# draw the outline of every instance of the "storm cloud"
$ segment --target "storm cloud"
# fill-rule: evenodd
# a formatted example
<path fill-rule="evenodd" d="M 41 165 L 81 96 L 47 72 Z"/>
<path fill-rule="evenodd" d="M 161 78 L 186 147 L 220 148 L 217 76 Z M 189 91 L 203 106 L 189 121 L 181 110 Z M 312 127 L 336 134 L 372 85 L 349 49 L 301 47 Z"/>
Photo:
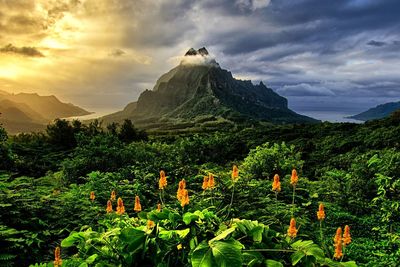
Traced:
<path fill-rule="evenodd" d="M 373 105 L 400 99 L 400 78 L 399 74 L 400 58 L 400 3 L 396 0 L 377 1 L 369 0 L 340 0 L 332 1 L 310 0 L 213 0 L 103 1 L 88 0 L 74 1 L 65 0 L 55 1 L 40 0 L 34 2 L 5 0 L 0 3 L 0 46 L 4 47 L 11 42 L 16 48 L 27 47 L 36 48 L 44 53 L 47 59 L 62 67 L 54 68 L 58 74 L 32 83 L 38 88 L 49 86 L 49 92 L 61 96 L 74 103 L 92 107 L 108 105 L 107 108 L 122 108 L 127 102 L 136 100 L 141 91 L 152 88 L 158 77 L 179 63 L 182 55 L 191 47 L 206 47 L 221 66 L 232 71 L 233 75 L 242 79 L 251 79 L 255 82 L 261 81 L 287 98 L 292 109 L 304 110 L 325 107 L 330 110 L 356 109 L 360 111 Z M 24 85 L 22 81 L 7 79 L 4 84 L 19 86 Z M 4 38 L 8 43 L 1 43 Z"/>

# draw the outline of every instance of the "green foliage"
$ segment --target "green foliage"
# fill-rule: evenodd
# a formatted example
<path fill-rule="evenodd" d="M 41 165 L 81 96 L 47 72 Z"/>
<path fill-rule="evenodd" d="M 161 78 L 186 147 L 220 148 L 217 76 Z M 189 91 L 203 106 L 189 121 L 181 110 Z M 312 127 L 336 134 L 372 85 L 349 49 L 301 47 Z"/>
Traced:
<path fill-rule="evenodd" d="M 294 146 L 288 146 L 284 143 L 280 144 L 275 144 L 271 145 L 268 143 L 263 144 L 250 151 L 249 155 L 244 159 L 243 166 L 244 171 L 250 176 L 256 178 L 272 178 L 276 174 L 283 175 L 291 173 L 292 169 L 296 169 L 301 170 L 303 164 L 300 153 L 296 152 Z"/>
<path fill-rule="evenodd" d="M 98 120 L 86 126 L 78 122 L 56 122 L 46 134 L 23 134 L 9 137 L 0 130 L 1 167 L 5 174 L 0 177 L 0 266 L 26 266 L 36 261 L 49 262 L 38 266 L 52 266 L 54 247 L 62 244 L 63 266 L 180 266 L 216 266 L 220 265 L 247 266 L 354 266 L 354 260 L 361 266 L 395 266 L 400 260 L 399 249 L 399 188 L 400 156 L 398 139 L 400 126 L 395 117 L 385 120 L 358 125 L 352 124 L 285 125 L 279 126 L 263 125 L 253 122 L 241 125 L 230 123 L 218 132 L 207 127 L 194 134 L 188 130 L 178 133 L 172 124 L 166 131 L 133 138 L 135 127 L 128 121 L 125 126 L 111 125 L 105 131 Z M 353 242 L 346 247 L 343 262 L 331 260 L 333 253 L 332 237 L 337 227 L 350 225 Z M 106 203 L 113 189 L 123 198 L 128 215 L 105 214 Z M 186 178 L 191 203 L 183 209 L 176 199 L 177 182 Z M 293 241 L 285 235 L 292 216 L 297 220 L 298 236 Z M 203 176 L 213 172 L 217 187 L 201 191 Z M 157 187 L 160 169 L 167 171 L 168 185 L 161 195 Z M 299 171 L 299 180 L 292 205 L 293 188 L 290 184 L 290 173 L 293 167 Z M 316 217 L 319 202 L 326 204 L 326 218 L 322 223 L 322 232 Z M 272 177 L 276 173 L 280 174 L 282 190 L 276 195 L 271 190 Z M 239 180 L 234 184 L 229 175 L 233 164 L 239 165 Z M 137 214 L 133 212 L 135 195 L 139 195 L 144 211 Z M 154 210 L 161 197 L 166 205 L 161 212 Z M 155 221 L 154 229 L 147 229 L 147 220 Z M 96 200 L 90 201 L 89 196 L 91 191 L 95 192 Z M 213 122 L 205 117 L 202 122 Z"/>

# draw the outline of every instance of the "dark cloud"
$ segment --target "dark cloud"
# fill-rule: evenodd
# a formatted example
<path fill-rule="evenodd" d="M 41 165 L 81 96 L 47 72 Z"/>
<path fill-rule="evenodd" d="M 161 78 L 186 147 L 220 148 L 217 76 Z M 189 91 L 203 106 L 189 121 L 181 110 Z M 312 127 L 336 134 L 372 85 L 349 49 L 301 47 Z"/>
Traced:
<path fill-rule="evenodd" d="M 335 94 L 333 91 L 320 85 L 313 85 L 305 83 L 300 83 L 302 84 L 289 85 L 285 85 L 281 88 L 278 89 L 277 92 L 285 96 L 334 96 Z"/>
<path fill-rule="evenodd" d="M 372 40 L 368 42 L 367 45 L 378 47 L 381 47 L 387 45 L 387 43 L 385 42 Z"/>
<path fill-rule="evenodd" d="M 8 53 L 25 56 L 30 57 L 44 57 L 44 56 L 37 48 L 33 47 L 17 47 L 11 44 L 9 44 L 5 46 L 1 48 L 0 49 L 0 53 Z"/>

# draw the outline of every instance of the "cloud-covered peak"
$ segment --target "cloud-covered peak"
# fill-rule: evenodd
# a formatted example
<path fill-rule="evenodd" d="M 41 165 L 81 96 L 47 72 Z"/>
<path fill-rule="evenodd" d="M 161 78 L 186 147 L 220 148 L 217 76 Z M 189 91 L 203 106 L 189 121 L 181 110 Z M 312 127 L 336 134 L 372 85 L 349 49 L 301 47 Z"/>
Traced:
<path fill-rule="evenodd" d="M 180 63 L 182 65 L 208 65 L 212 66 L 219 67 L 219 65 L 213 57 L 209 54 L 208 50 L 204 47 L 201 48 L 197 50 L 193 49 L 195 48 L 190 48 L 185 54 Z"/>

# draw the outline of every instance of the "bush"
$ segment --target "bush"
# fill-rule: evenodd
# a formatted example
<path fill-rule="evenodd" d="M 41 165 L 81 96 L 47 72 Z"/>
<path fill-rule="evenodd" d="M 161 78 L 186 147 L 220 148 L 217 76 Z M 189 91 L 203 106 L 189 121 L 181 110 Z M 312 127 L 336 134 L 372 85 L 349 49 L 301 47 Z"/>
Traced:
<path fill-rule="evenodd" d="M 280 174 L 278 175 L 283 176 L 291 173 L 292 169 L 302 170 L 303 162 L 301 159 L 301 154 L 295 151 L 295 146 L 288 146 L 284 143 L 270 145 L 268 142 L 251 150 L 248 156 L 244 160 L 242 167 L 245 172 L 247 176 L 252 177 L 259 179 L 265 178 L 272 179 L 275 174 Z"/>

